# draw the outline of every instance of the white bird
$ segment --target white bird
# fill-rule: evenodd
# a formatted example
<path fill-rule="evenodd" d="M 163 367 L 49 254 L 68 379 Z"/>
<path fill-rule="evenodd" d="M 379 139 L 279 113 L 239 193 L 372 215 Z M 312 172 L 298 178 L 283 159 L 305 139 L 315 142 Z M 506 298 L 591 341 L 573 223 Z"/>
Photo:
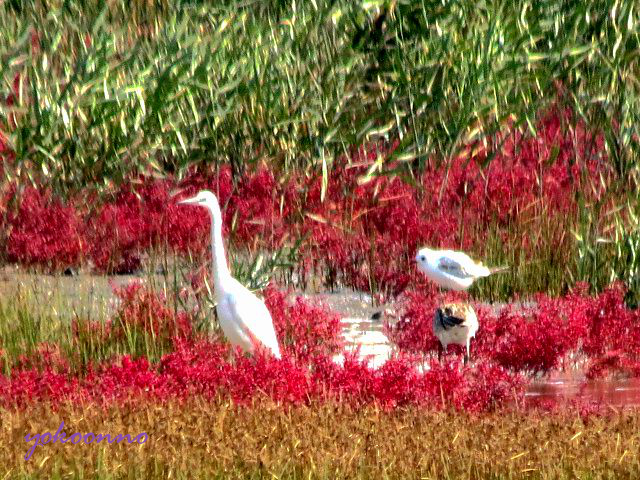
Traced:
<path fill-rule="evenodd" d="M 508 267 L 491 268 L 484 266 L 482 263 L 473 261 L 466 253 L 449 250 L 433 250 L 425 247 L 418 251 L 415 258 L 419 270 L 423 272 L 428 278 L 443 288 L 454 290 L 465 290 L 469 288 L 476 279 L 507 270 Z"/>
<path fill-rule="evenodd" d="M 478 320 L 474 310 L 470 305 L 457 303 L 450 303 L 436 309 L 433 322 L 433 329 L 434 333 L 439 340 L 445 352 L 449 344 L 458 344 L 466 346 L 466 352 L 464 358 L 465 365 L 469 360 L 470 356 L 470 341 L 475 335 L 479 327 Z"/>
<path fill-rule="evenodd" d="M 215 195 L 209 191 L 201 191 L 194 197 L 183 200 L 178 203 L 196 205 L 206 208 L 209 212 L 212 220 L 211 237 L 213 264 L 214 293 L 217 304 L 216 309 L 220 325 L 226 337 L 232 345 L 240 346 L 245 352 L 253 353 L 257 342 L 261 344 L 269 350 L 277 358 L 281 358 L 279 347 L 271 315 L 264 302 L 251 292 L 231 275 L 225 256 L 222 233 L 223 220 L 219 203 Z"/>

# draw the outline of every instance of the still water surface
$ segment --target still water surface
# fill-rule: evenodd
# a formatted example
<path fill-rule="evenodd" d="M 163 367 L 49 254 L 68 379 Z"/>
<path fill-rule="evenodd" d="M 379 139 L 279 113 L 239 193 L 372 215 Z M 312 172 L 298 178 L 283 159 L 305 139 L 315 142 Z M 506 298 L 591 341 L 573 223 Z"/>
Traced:
<path fill-rule="evenodd" d="M 595 401 L 616 406 L 631 405 L 640 405 L 640 379 L 636 378 L 620 379 L 587 379 L 580 372 L 559 372 L 547 378 L 533 381 L 529 386 L 525 395 L 528 400 L 569 400 L 576 398 L 588 401 Z"/>

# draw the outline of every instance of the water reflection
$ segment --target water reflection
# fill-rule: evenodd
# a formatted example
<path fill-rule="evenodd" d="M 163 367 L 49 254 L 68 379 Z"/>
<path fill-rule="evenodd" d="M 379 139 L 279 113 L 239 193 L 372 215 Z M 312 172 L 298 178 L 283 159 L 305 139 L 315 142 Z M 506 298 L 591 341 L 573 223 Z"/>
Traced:
<path fill-rule="evenodd" d="M 608 379 L 588 379 L 580 373 L 559 372 L 548 378 L 533 381 L 529 386 L 525 395 L 527 399 L 534 401 L 545 400 L 555 400 L 579 398 L 589 401 L 595 401 L 618 406 L 627 405 L 640 405 L 640 378 Z"/>

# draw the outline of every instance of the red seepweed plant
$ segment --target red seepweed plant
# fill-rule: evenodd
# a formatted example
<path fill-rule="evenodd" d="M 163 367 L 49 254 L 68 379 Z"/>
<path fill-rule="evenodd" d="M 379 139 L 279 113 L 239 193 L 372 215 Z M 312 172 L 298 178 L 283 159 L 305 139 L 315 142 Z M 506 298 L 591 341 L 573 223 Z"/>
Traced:
<path fill-rule="evenodd" d="M 38 402 L 86 401 L 104 404 L 149 399 L 160 401 L 175 398 L 229 396 L 236 403 L 247 403 L 264 396 L 281 403 L 303 403 L 340 400 L 357 407 L 376 403 L 386 409 L 407 405 L 423 405 L 435 408 L 457 408 L 479 411 L 491 409 L 521 396 L 520 377 L 500 367 L 483 363 L 471 368 L 462 368 L 457 362 L 440 364 L 432 361 L 423 373 L 415 357 L 402 354 L 390 360 L 380 369 L 373 369 L 353 354 L 347 354 L 343 365 L 336 364 L 331 358 L 341 347 L 339 317 L 300 298 L 290 301 L 286 294 L 271 287 L 264 294 L 272 312 L 284 355 L 283 359 L 277 359 L 263 351 L 249 358 L 222 341 L 204 338 L 193 331 L 188 315 L 174 314 L 161 297 L 137 283 L 117 289 L 119 304 L 108 327 L 99 331 L 102 336 L 95 341 L 111 345 L 130 337 L 132 330 L 143 332 L 147 338 L 169 350 L 155 364 L 139 352 L 134 355 L 113 354 L 87 363 L 82 370 L 77 370 L 58 346 L 42 344 L 34 358 L 25 358 L 14 364 L 10 374 L 0 377 L 0 401 L 3 405 L 22 407 Z M 77 325 L 73 327 L 76 348 L 83 349 L 82 332 Z"/>
<path fill-rule="evenodd" d="M 578 197 L 595 201 L 604 194 L 609 173 L 598 159 L 602 138 L 589 136 L 582 125 L 570 131 L 562 127 L 572 112 L 553 107 L 539 119 L 537 136 L 531 137 L 519 133 L 499 134 L 492 152 L 482 145 L 470 145 L 445 165 L 432 159 L 412 183 L 401 176 L 368 176 L 369 169 L 381 157 L 390 159 L 398 142 L 370 144 L 335 160 L 328 177 L 295 173 L 280 179 L 263 164 L 235 179 L 229 166 L 192 168 L 182 180 L 141 177 L 129 180 L 101 200 L 91 199 L 95 207 L 88 213 L 77 195 L 64 204 L 45 192 L 28 190 L 16 196 L 18 211 L 9 211 L 10 220 L 4 227 L 12 237 L 3 252 L 10 261 L 46 269 L 57 269 L 69 263 L 84 263 L 89 257 L 96 272 L 123 273 L 135 271 L 149 251 L 168 247 L 181 255 L 207 253 L 209 222 L 206 212 L 186 212 L 176 202 L 173 190 L 190 194 L 205 188 L 216 192 L 223 208 L 225 236 L 241 248 L 275 250 L 300 238 L 306 239 L 301 248 L 301 273 L 324 272 L 327 284 L 341 283 L 361 289 L 398 297 L 409 285 L 420 285 L 423 280 L 410 264 L 418 245 L 484 250 L 490 230 L 492 238 L 527 256 L 545 241 L 550 252 L 569 251 L 569 238 L 563 230 L 548 228 L 555 218 L 563 226 L 576 213 Z M 61 242 L 54 238 L 80 238 L 80 242 Z M 542 229 L 548 236 L 528 235 Z M 32 220 L 44 214 L 46 222 Z M 494 160 L 484 165 L 491 153 Z"/>
<path fill-rule="evenodd" d="M 77 212 L 72 206 L 63 204 L 60 200 L 55 198 L 46 190 L 38 190 L 32 187 L 27 187 L 21 194 L 21 201 L 17 212 L 8 214 L 7 219 L 8 232 L 6 247 L 7 260 L 29 266 L 39 266 L 55 271 L 63 270 L 68 267 L 78 265 L 83 259 L 86 253 L 87 243 L 83 235 L 83 228 L 81 220 Z"/>
<path fill-rule="evenodd" d="M 324 355 L 328 356 L 338 353 L 343 345 L 341 334 L 341 324 L 339 315 L 329 311 L 320 306 L 312 305 L 301 297 L 297 297 L 290 303 L 286 293 L 282 292 L 270 285 L 264 292 L 265 302 L 273 318 L 277 336 L 280 344 L 286 354 L 302 361 L 307 361 L 315 357 Z"/>
<path fill-rule="evenodd" d="M 113 342 L 122 332 L 116 323 L 153 333 L 156 342 L 166 341 L 170 350 L 152 364 L 145 356 L 114 355 L 89 364 L 82 372 L 73 370 L 61 349 L 54 344 L 41 345 L 35 358 L 23 358 L 14 365 L 10 375 L 0 377 L 0 399 L 4 405 L 24 406 L 39 401 L 56 402 L 74 400 L 109 403 L 148 398 L 160 401 L 171 398 L 228 396 L 238 403 L 248 403 L 263 396 L 282 403 L 303 403 L 338 400 L 356 407 L 377 404 L 386 409 L 410 405 L 481 412 L 508 405 L 521 405 L 527 381 L 535 374 L 559 368 L 569 355 L 586 358 L 590 375 L 603 374 L 607 369 L 635 376 L 639 371 L 635 336 L 626 345 L 614 335 L 604 335 L 600 326 L 609 320 L 619 330 L 634 336 L 638 321 L 637 313 L 623 306 L 624 291 L 616 285 L 597 297 L 587 297 L 582 290 L 556 299 L 540 297 L 537 302 L 518 311 L 504 307 L 494 313 L 486 309 L 479 310 L 482 326 L 472 348 L 472 364 L 463 367 L 454 352 L 439 362 L 432 354 L 436 346 L 430 330 L 431 315 L 422 315 L 426 302 L 417 294 L 408 295 L 404 321 L 417 323 L 409 329 L 403 324 L 394 331 L 399 347 L 415 352 L 411 354 L 401 353 L 376 370 L 353 354 L 347 354 L 343 364 L 336 364 L 331 357 L 341 347 L 336 316 L 299 298 L 291 302 L 285 293 L 269 288 L 264 296 L 272 311 L 284 355 L 281 361 L 262 351 L 249 358 L 220 340 L 210 340 L 193 333 L 186 317 L 176 317 L 161 298 L 136 284 L 120 289 L 121 303 L 105 339 Z"/>
<path fill-rule="evenodd" d="M 540 294 L 527 304 L 514 304 L 492 309 L 482 305 L 475 305 L 481 327 L 472 343 L 472 357 L 498 365 L 510 371 L 529 375 L 546 374 L 571 362 L 574 367 L 587 362 L 587 376 L 593 377 L 615 372 L 636 376 L 640 373 L 640 313 L 625 306 L 624 300 L 625 290 L 620 284 L 615 284 L 596 297 L 588 296 L 586 286 L 578 285 L 574 291 L 563 297 L 553 298 Z M 435 295 L 408 291 L 402 298 L 400 316 L 396 324 L 386 324 L 387 334 L 401 350 L 431 356 L 438 350 L 438 341 L 432 331 L 433 313 L 437 304 Z M 460 353 L 457 346 L 450 346 L 454 354 Z"/>

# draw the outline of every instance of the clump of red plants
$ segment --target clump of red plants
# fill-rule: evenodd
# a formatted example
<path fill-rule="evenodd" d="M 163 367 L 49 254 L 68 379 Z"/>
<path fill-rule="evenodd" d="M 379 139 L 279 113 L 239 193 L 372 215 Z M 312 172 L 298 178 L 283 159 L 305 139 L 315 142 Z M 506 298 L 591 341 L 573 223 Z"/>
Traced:
<path fill-rule="evenodd" d="M 389 408 L 405 405 L 425 405 L 434 408 L 457 408 L 483 412 L 522 396 L 523 378 L 499 366 L 483 362 L 464 368 L 457 362 L 433 363 L 422 373 L 412 356 L 402 355 L 390 360 L 381 368 L 373 369 L 353 354 L 347 354 L 343 365 L 336 364 L 331 358 L 341 346 L 338 318 L 335 314 L 301 299 L 290 300 L 288 295 L 271 287 L 265 292 L 283 348 L 283 359 L 276 359 L 263 351 L 248 357 L 218 339 L 210 340 L 179 321 L 188 317 L 175 316 L 160 297 L 137 283 L 117 289 L 120 304 L 109 327 L 103 331 L 104 339 L 117 340 L 120 324 L 142 329 L 171 337 L 171 351 L 163 355 L 157 363 L 151 363 L 145 356 L 115 355 L 100 362 L 89 363 L 82 371 L 74 370 L 56 346 L 42 344 L 33 363 L 26 358 L 15 364 L 9 375 L 0 376 L 0 402 L 7 406 L 23 406 L 39 401 L 59 402 L 68 400 L 102 402 L 148 399 L 162 400 L 196 395 L 208 398 L 227 395 L 237 403 L 246 403 L 265 395 L 278 402 L 297 403 L 338 399 L 357 407 L 373 403 Z"/>
<path fill-rule="evenodd" d="M 264 292 L 266 304 L 273 318 L 277 337 L 285 353 L 299 360 L 306 361 L 319 356 L 337 354 L 343 346 L 341 335 L 341 320 L 338 314 L 327 310 L 321 306 L 314 305 L 297 296 L 291 303 L 285 293 L 270 285 Z"/>
<path fill-rule="evenodd" d="M 571 356 L 586 363 L 591 376 L 617 371 L 633 375 L 638 373 L 639 312 L 624 307 L 624 289 L 616 284 L 597 297 L 589 297 L 582 285 L 563 298 L 538 297 L 536 302 L 520 307 L 478 308 L 481 326 L 473 345 L 471 364 L 463 367 L 455 349 L 439 361 L 433 355 L 438 346 L 430 328 L 432 317 L 424 313 L 435 300 L 434 292 L 406 294 L 406 306 L 398 323 L 388 326 L 389 335 L 404 351 L 375 370 L 355 354 L 348 354 L 341 365 L 331 359 L 341 346 L 338 316 L 300 298 L 295 299 L 271 286 L 265 292 L 266 301 L 272 312 L 284 357 L 280 361 L 262 351 L 250 357 L 234 350 L 219 337 L 207 338 L 194 330 L 187 314 L 174 314 L 162 297 L 136 283 L 117 289 L 120 303 L 107 329 L 101 331 L 106 340 L 116 341 L 121 332 L 119 324 L 153 333 L 157 341 L 169 342 L 169 351 L 152 364 L 145 356 L 115 355 L 102 361 L 90 363 L 81 371 L 74 370 L 57 345 L 49 343 L 40 345 L 35 355 L 22 357 L 14 364 L 10 375 L 0 377 L 0 399 L 4 405 L 26 405 L 30 402 L 73 400 L 108 402 L 137 398 L 168 399 L 195 395 L 210 398 L 225 394 L 238 403 L 250 402 L 263 395 L 282 403 L 304 403 L 326 399 L 344 401 L 356 407 L 373 403 L 388 409 L 404 405 L 420 405 L 432 408 L 453 408 L 482 412 L 511 403 L 520 404 L 528 376 L 558 368 Z"/>
<path fill-rule="evenodd" d="M 264 395 L 278 402 L 291 403 L 306 403 L 319 400 L 339 400 L 354 406 L 376 403 L 386 408 L 408 405 L 421 405 L 442 409 L 457 408 L 472 411 L 486 411 L 522 397 L 524 383 L 522 378 L 499 367 L 482 363 L 462 369 L 458 363 L 440 365 L 432 361 L 431 369 L 423 373 L 418 372 L 414 363 L 402 357 L 391 359 L 376 371 L 354 357 L 349 357 L 340 366 L 324 355 L 307 362 L 299 362 L 289 355 L 280 360 L 261 354 L 251 357 L 236 355 L 234 363 L 229 361 L 229 348 L 224 343 L 201 340 L 196 342 L 177 341 L 173 352 L 163 356 L 158 365 L 150 364 L 146 357 L 133 358 L 126 355 L 92 367 L 82 376 L 59 372 L 52 368 L 36 369 L 14 369 L 9 377 L 0 377 L 0 398 L 5 406 L 20 406 L 39 401 L 79 400 L 101 402 L 110 402 L 120 399 L 154 399 L 183 398 L 196 395 L 211 398 L 226 394 L 237 403 L 245 403 Z"/>
<path fill-rule="evenodd" d="M 195 335 L 193 318 L 190 312 L 176 311 L 169 307 L 164 296 L 149 289 L 140 281 L 133 281 L 123 286 L 113 288 L 117 305 L 113 316 L 106 322 L 88 320 L 83 318 L 74 318 L 71 323 L 73 346 L 72 356 L 83 351 L 107 351 L 112 347 L 120 345 L 134 351 L 144 350 L 149 341 L 161 351 L 170 350 L 177 339 L 193 339 Z"/>
<path fill-rule="evenodd" d="M 304 237 L 301 249 L 301 276 L 312 270 L 323 273 L 328 284 L 340 282 L 362 290 L 371 290 L 397 296 L 410 285 L 420 284 L 424 279 L 409 265 L 418 245 L 474 249 L 483 246 L 490 226 L 505 242 L 515 224 L 536 226 L 535 219 L 567 215 L 577 209 L 577 192 L 594 200 L 604 193 L 605 185 L 585 185 L 592 178 L 607 179 L 609 173 L 598 155 L 602 150 L 602 138 L 590 135 L 580 122 L 570 133 L 564 124 L 574 124 L 569 110 L 554 107 L 540 117 L 535 138 L 520 133 L 498 134 L 493 151 L 487 146 L 473 144 L 446 164 L 432 159 L 412 182 L 400 176 L 367 176 L 369 170 L 379 157 L 391 158 L 399 142 L 370 144 L 334 160 L 324 191 L 321 174 L 306 176 L 296 173 L 280 177 L 264 164 L 235 176 L 228 165 L 214 169 L 202 166 L 194 167 L 184 179 L 142 177 L 128 181 L 99 198 L 83 198 L 80 191 L 63 200 L 43 191 L 12 189 L 16 207 L 9 207 L 5 198 L 2 208 L 9 210 L 8 220 L 3 227 L 11 238 L 3 255 L 12 262 L 54 270 L 68 264 L 89 263 L 98 272 L 125 273 L 137 270 L 147 252 L 167 247 L 182 255 L 201 255 L 207 250 L 209 219 L 205 210 L 176 204 L 177 199 L 206 188 L 216 193 L 223 208 L 225 236 L 242 248 L 273 250 Z M 535 251 L 528 234 L 510 240 L 525 251 Z M 566 235 L 550 240 L 560 245 L 567 241 Z M 493 160 L 485 165 L 488 156 L 494 154 Z"/>
<path fill-rule="evenodd" d="M 116 314 L 110 325 L 110 335 L 121 339 L 127 335 L 127 330 L 135 329 L 152 336 L 159 341 L 169 341 L 176 338 L 193 338 L 192 320 L 186 312 L 175 312 L 167 306 L 164 297 L 147 288 L 140 282 L 131 282 L 124 286 L 115 288 L 114 292 L 119 302 Z"/>
<path fill-rule="evenodd" d="M 540 294 L 529 303 L 517 303 L 495 308 L 482 305 L 475 306 L 481 327 L 472 343 L 472 357 L 498 365 L 510 371 L 524 373 L 529 375 L 544 374 L 561 367 L 586 364 L 588 378 L 614 373 L 636 376 L 640 373 L 640 311 L 629 309 L 624 302 L 625 288 L 619 284 L 614 284 L 596 297 L 588 296 L 586 284 L 578 284 L 571 293 L 563 297 L 553 298 Z M 386 325 L 387 334 L 401 350 L 413 353 L 432 356 L 438 351 L 439 343 L 432 330 L 433 314 L 437 304 L 443 300 L 433 293 L 407 292 L 402 299 L 399 320 Z M 459 355 L 462 347 L 453 344 L 450 348 L 452 354 Z"/>
<path fill-rule="evenodd" d="M 72 266 L 77 266 L 84 257 L 87 245 L 86 241 L 83 235 L 83 224 L 77 211 L 72 207 L 64 204 L 47 190 L 38 190 L 32 187 L 27 187 L 20 193 L 21 201 L 16 212 L 8 212 L 7 219 L 8 231 L 6 235 L 6 256 L 8 260 L 28 266 L 38 266 L 53 270 L 59 270 Z"/>

